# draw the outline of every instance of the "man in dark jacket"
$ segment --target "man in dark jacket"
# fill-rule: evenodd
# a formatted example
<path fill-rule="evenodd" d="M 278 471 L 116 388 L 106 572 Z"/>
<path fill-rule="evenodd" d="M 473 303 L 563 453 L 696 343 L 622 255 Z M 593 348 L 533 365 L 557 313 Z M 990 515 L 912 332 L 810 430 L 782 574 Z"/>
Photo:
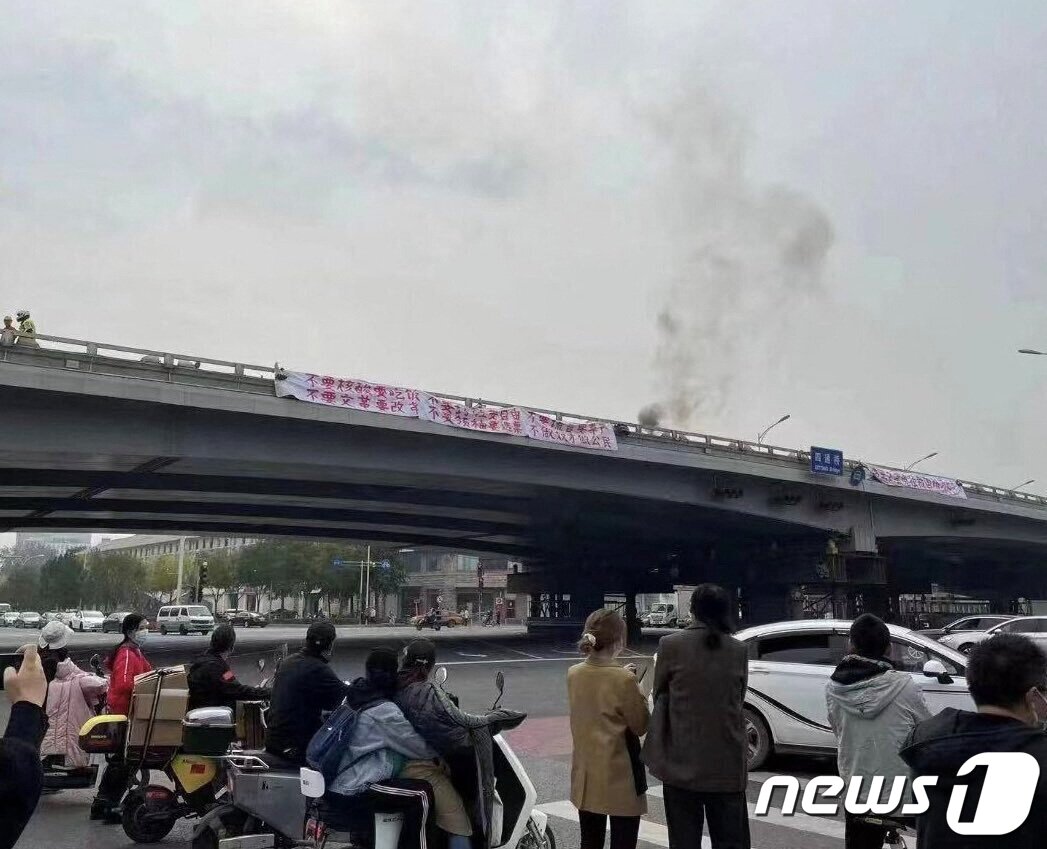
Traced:
<path fill-rule="evenodd" d="M 967 670 L 967 682 L 978 712 L 947 709 L 916 726 L 900 756 L 913 769 L 914 777 L 937 776 L 937 784 L 928 788 L 929 810 L 918 818 L 918 844 L 933 849 L 1043 849 L 1047 832 L 1047 734 L 1042 727 L 1047 718 L 1047 656 L 1029 639 L 1019 635 L 1002 634 L 977 645 L 971 653 Z M 957 773 L 970 758 L 985 753 L 1023 752 L 1034 757 L 1040 768 L 1028 815 L 1023 824 L 1003 835 L 963 835 L 952 826 L 1006 816 L 1006 805 L 998 798 L 990 811 L 981 796 L 988 795 L 988 783 L 980 784 L 978 774 L 983 771 L 982 781 L 999 781 L 1001 776 L 977 769 L 960 778 Z M 950 812 L 953 795 L 966 785 L 967 797 L 960 811 Z M 1008 792 L 1008 801 L 1016 801 L 1016 793 Z"/>
<path fill-rule="evenodd" d="M 236 632 L 232 625 L 222 623 L 212 632 L 210 648 L 193 662 L 188 674 L 189 696 L 187 710 L 205 707 L 229 707 L 235 711 L 237 702 L 268 700 L 270 692 L 267 688 L 247 686 L 238 682 L 227 661 L 236 644 Z"/>
<path fill-rule="evenodd" d="M 43 777 L 40 756 L 40 746 L 47 727 L 47 718 L 43 709 L 47 693 L 47 683 L 35 643 L 27 648 L 19 671 L 9 666 L 4 672 L 4 687 L 11 704 L 11 711 L 6 731 L 0 745 L 0 849 L 12 849 L 35 810 L 42 789 Z"/>
<path fill-rule="evenodd" d="M 335 626 L 328 622 L 315 622 L 308 628 L 305 645 L 300 652 L 283 663 L 274 678 L 266 740 L 266 750 L 299 765 L 305 766 L 305 754 L 309 741 L 321 726 L 323 712 L 336 709 L 348 694 L 348 687 L 329 666 L 336 634 Z"/>

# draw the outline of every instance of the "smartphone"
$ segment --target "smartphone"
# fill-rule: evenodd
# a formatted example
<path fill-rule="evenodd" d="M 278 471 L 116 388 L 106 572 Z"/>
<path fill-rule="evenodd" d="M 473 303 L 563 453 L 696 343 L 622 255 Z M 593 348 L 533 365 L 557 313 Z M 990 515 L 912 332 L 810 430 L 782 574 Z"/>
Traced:
<path fill-rule="evenodd" d="M 0 656 L 0 690 L 4 689 L 3 678 L 6 668 L 12 667 L 16 670 L 20 669 L 23 658 L 23 654 L 13 653 L 2 653 Z"/>

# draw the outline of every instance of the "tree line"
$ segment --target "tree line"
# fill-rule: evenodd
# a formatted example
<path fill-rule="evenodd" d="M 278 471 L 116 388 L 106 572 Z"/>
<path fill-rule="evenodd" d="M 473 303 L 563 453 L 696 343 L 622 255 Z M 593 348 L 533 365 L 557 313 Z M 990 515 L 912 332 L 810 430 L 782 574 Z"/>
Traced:
<path fill-rule="evenodd" d="M 72 550 L 57 557 L 44 546 L 31 550 L 21 547 L 0 551 L 0 602 L 10 603 L 15 610 L 58 610 L 83 607 L 110 611 L 123 608 L 144 610 L 174 601 L 177 586 L 178 556 L 166 555 L 144 561 L 121 551 Z M 201 566 L 206 562 L 207 580 L 201 591 L 204 599 L 216 607 L 220 596 L 235 593 L 239 603 L 249 588 L 273 600 L 280 599 L 279 607 L 286 607 L 285 600 L 316 591 L 328 602 L 354 600 L 359 607 L 361 567 L 367 553 L 365 546 L 348 543 L 326 543 L 274 538 L 236 549 L 218 549 L 184 555 L 182 591 L 198 586 Z M 371 559 L 375 564 L 388 563 L 388 567 L 371 566 L 370 587 L 375 596 L 396 592 L 405 580 L 404 567 L 395 549 L 371 548 Z"/>

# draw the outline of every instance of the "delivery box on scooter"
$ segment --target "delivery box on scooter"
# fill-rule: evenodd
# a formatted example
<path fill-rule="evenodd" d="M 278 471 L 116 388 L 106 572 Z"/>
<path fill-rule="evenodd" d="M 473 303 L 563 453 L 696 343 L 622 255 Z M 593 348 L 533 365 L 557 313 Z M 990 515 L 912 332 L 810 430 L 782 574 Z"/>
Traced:
<path fill-rule="evenodd" d="M 151 721 L 152 733 L 149 739 L 150 747 L 177 747 L 181 745 L 183 734 L 182 721 L 185 715 L 189 696 L 187 674 L 183 665 L 145 673 L 135 677 L 130 714 L 128 747 L 139 747 L 145 744 Z"/>

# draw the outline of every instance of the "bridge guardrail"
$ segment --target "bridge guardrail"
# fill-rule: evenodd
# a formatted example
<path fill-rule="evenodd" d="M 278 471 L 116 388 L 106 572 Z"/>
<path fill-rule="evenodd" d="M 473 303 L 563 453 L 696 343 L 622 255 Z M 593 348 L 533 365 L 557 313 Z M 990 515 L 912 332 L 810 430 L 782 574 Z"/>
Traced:
<path fill-rule="evenodd" d="M 49 345 L 36 347 L 20 344 L 0 348 L 0 362 L 83 371 L 90 373 L 255 393 L 268 393 L 283 371 L 278 363 L 271 366 L 242 363 L 205 357 L 41 334 L 31 337 L 16 333 L 19 338 L 29 338 Z M 634 423 L 528 406 L 529 410 L 567 422 L 602 422 L 614 427 L 617 434 L 662 447 L 744 455 L 749 459 L 765 459 L 772 463 L 807 466 L 810 461 L 810 451 L 669 428 L 650 428 Z M 971 496 L 1011 501 L 1033 507 L 1047 508 L 1047 497 L 959 479 L 957 483 Z M 514 404 L 437 392 L 428 392 L 435 397 L 477 407 L 510 407 Z M 861 460 L 845 459 L 845 472 L 868 464 Z M 885 464 L 874 464 L 883 468 L 905 471 Z"/>

